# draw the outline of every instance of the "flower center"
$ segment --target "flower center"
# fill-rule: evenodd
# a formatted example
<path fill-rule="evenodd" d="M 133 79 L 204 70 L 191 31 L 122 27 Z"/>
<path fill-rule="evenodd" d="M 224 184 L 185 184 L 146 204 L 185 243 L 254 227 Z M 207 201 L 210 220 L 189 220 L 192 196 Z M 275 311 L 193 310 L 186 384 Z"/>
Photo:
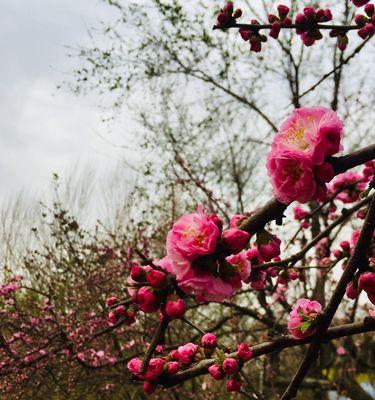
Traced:
<path fill-rule="evenodd" d="M 201 232 L 197 232 L 197 230 L 193 228 L 190 228 L 186 230 L 182 235 L 184 238 L 188 238 L 193 240 L 195 244 L 199 245 L 203 245 L 204 241 L 205 241 L 206 237 L 205 233 Z"/>
<path fill-rule="evenodd" d="M 305 139 L 305 128 L 303 127 L 298 128 L 294 125 L 286 131 L 286 136 L 284 140 L 287 144 L 294 145 L 298 148 L 302 150 L 305 150 L 309 148 L 309 144 Z"/>
<path fill-rule="evenodd" d="M 299 180 L 303 173 L 303 169 L 299 166 L 301 165 L 295 163 L 291 165 L 285 166 L 283 170 L 284 176 L 286 176 L 290 177 L 293 182 L 297 182 Z"/>

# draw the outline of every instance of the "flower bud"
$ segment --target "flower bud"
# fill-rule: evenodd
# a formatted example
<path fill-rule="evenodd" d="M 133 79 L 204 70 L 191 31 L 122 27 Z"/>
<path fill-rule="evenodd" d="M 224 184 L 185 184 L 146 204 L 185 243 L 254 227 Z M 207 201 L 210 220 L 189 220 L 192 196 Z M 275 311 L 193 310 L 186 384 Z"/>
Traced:
<path fill-rule="evenodd" d="M 213 334 L 209 333 L 207 333 L 202 337 L 201 342 L 203 347 L 206 348 L 214 348 L 216 347 L 218 342 L 218 338 Z"/>
<path fill-rule="evenodd" d="M 375 273 L 373 272 L 364 272 L 360 277 L 358 281 L 358 287 L 363 290 L 368 294 L 375 293 Z"/>
<path fill-rule="evenodd" d="M 343 251 L 349 251 L 350 249 L 350 245 L 349 241 L 345 240 L 343 241 L 341 241 L 340 246 L 341 247 Z"/>
<path fill-rule="evenodd" d="M 130 275 L 131 279 L 135 281 L 136 282 L 145 282 L 146 278 L 146 273 L 145 269 L 142 266 L 136 265 L 132 267 Z"/>
<path fill-rule="evenodd" d="M 250 360 L 253 356 L 253 352 L 246 343 L 241 343 L 238 347 L 237 356 L 244 362 L 246 362 Z"/>
<path fill-rule="evenodd" d="M 155 295 L 151 287 L 142 286 L 137 293 L 135 300 L 138 305 L 139 309 L 146 313 L 149 313 L 157 311 L 159 307 L 160 303 L 158 299 Z"/>
<path fill-rule="evenodd" d="M 176 374 L 179 370 L 179 366 L 178 362 L 173 361 L 165 363 L 165 367 L 166 371 L 170 374 Z"/>
<path fill-rule="evenodd" d="M 228 392 L 236 392 L 240 391 L 241 387 L 241 381 L 237 379 L 231 379 L 226 382 L 226 388 Z"/>
<path fill-rule="evenodd" d="M 223 371 L 228 375 L 229 375 L 233 374 L 237 372 L 239 367 L 238 364 L 237 360 L 233 358 L 226 358 L 223 363 L 222 366 Z"/>
<path fill-rule="evenodd" d="M 120 306 L 116 307 L 115 312 L 117 317 L 120 317 L 125 315 L 126 313 L 126 309 L 124 305 L 118 305 Z"/>
<path fill-rule="evenodd" d="M 241 251 L 246 245 L 248 242 L 250 238 L 250 234 L 243 230 L 236 228 L 233 228 L 225 230 L 222 233 L 221 238 L 225 245 L 232 251 L 236 253 Z"/>
<path fill-rule="evenodd" d="M 278 7 L 277 8 L 280 19 L 282 20 L 288 15 L 289 11 L 289 7 L 288 7 L 284 5 L 278 5 Z"/>
<path fill-rule="evenodd" d="M 208 369 L 209 372 L 211 376 L 214 380 L 221 380 L 223 379 L 225 375 L 221 368 L 221 367 L 216 364 L 212 364 Z"/>
<path fill-rule="evenodd" d="M 152 382 L 148 381 L 145 381 L 143 384 L 143 388 L 144 392 L 148 395 L 150 395 L 154 392 L 156 388 L 156 384 Z"/>
<path fill-rule="evenodd" d="M 370 17 L 372 17 L 374 15 L 375 11 L 375 5 L 373 4 L 367 4 L 364 9 L 365 13 Z"/>
<path fill-rule="evenodd" d="M 185 313 L 186 309 L 186 305 L 184 301 L 184 300 L 180 299 L 174 300 L 168 300 L 165 307 L 165 314 L 172 319 L 177 319 L 182 317 Z"/>
<path fill-rule="evenodd" d="M 108 298 L 107 301 L 107 306 L 110 307 L 117 303 L 118 303 L 118 301 L 117 297 L 113 296 L 112 296 Z"/>
<path fill-rule="evenodd" d="M 152 287 L 157 288 L 162 288 L 166 287 L 167 283 L 167 278 L 165 273 L 164 272 L 153 269 L 154 270 L 151 270 L 147 273 L 146 278 L 148 282 Z"/>
<path fill-rule="evenodd" d="M 356 287 L 354 286 L 353 282 L 349 282 L 349 283 L 346 288 L 346 296 L 350 299 L 355 299 L 359 296 L 360 290 Z"/>

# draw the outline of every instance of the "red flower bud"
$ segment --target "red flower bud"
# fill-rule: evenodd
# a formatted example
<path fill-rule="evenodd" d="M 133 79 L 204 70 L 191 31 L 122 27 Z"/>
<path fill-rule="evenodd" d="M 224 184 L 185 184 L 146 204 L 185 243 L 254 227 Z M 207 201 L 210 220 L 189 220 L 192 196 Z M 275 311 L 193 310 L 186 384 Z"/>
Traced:
<path fill-rule="evenodd" d="M 108 298 L 107 301 L 107 306 L 110 307 L 115 304 L 119 302 L 118 301 L 117 297 L 113 296 L 112 296 Z"/>
<path fill-rule="evenodd" d="M 203 347 L 208 348 L 214 348 L 216 347 L 218 342 L 218 338 L 213 334 L 209 333 L 207 333 L 202 337 L 201 342 Z"/>
<path fill-rule="evenodd" d="M 152 382 L 148 381 L 145 381 L 143 384 L 143 388 L 144 392 L 148 395 L 150 395 L 154 392 L 156 388 L 156 384 Z"/>
<path fill-rule="evenodd" d="M 365 13 L 370 17 L 372 17 L 374 15 L 375 9 L 375 5 L 373 4 L 367 4 L 364 9 Z"/>
<path fill-rule="evenodd" d="M 136 282 L 144 282 L 146 279 L 146 273 L 145 269 L 142 266 L 136 265 L 132 267 L 130 275 L 131 279 L 135 281 Z"/>
<path fill-rule="evenodd" d="M 167 278 L 165 274 L 161 271 L 159 271 L 154 269 L 148 272 L 146 277 L 147 281 L 152 287 L 157 288 L 164 288 L 167 284 Z"/>
<path fill-rule="evenodd" d="M 115 324 L 118 320 L 118 318 L 115 312 L 114 311 L 110 311 L 112 312 L 109 312 L 108 316 L 108 320 L 110 323 Z"/>
<path fill-rule="evenodd" d="M 310 20 L 313 20 L 315 17 L 316 13 L 313 7 L 305 7 L 303 11 L 304 11 L 304 15 Z"/>
<path fill-rule="evenodd" d="M 124 305 L 119 305 L 115 310 L 116 316 L 120 317 L 121 316 L 125 315 L 126 313 L 126 309 Z"/>
<path fill-rule="evenodd" d="M 180 298 L 176 300 L 171 300 L 167 301 L 165 308 L 165 314 L 172 319 L 176 319 L 181 318 L 184 314 L 186 310 L 186 305 L 184 301 Z"/>
<path fill-rule="evenodd" d="M 226 386 L 228 392 L 236 392 L 240 391 L 241 387 L 241 381 L 236 379 L 231 379 L 227 381 Z"/>
<path fill-rule="evenodd" d="M 358 15 L 355 15 L 354 20 L 356 24 L 361 26 L 366 24 L 367 19 L 364 15 L 360 14 L 356 14 Z"/>
<path fill-rule="evenodd" d="M 233 358 L 226 358 L 223 363 L 222 366 L 223 371 L 228 375 L 229 375 L 233 374 L 237 372 L 239 368 L 237 360 Z"/>
<path fill-rule="evenodd" d="M 208 368 L 208 370 L 211 376 L 214 380 L 221 380 L 223 379 L 225 375 L 221 368 L 216 364 L 214 364 Z"/>
<path fill-rule="evenodd" d="M 282 20 L 288 15 L 289 11 L 289 7 L 288 7 L 284 5 L 278 5 L 278 7 L 277 8 L 280 19 Z"/>

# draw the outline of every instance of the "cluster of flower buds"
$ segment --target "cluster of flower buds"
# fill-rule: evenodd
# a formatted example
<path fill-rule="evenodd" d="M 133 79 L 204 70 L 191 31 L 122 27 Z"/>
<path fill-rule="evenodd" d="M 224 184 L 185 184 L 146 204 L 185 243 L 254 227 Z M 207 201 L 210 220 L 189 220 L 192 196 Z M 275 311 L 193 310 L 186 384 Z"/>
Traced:
<path fill-rule="evenodd" d="M 242 13 L 242 10 L 238 8 L 234 11 L 233 2 L 230 1 L 221 9 L 216 22 L 216 27 L 221 28 L 229 27 L 235 23 L 237 18 L 241 17 Z"/>
<path fill-rule="evenodd" d="M 108 322 L 113 325 L 122 320 L 124 321 L 126 325 L 132 325 L 135 321 L 135 312 L 132 308 L 127 307 L 123 304 L 119 304 L 119 300 L 114 296 L 112 296 L 107 299 L 107 306 L 109 307 L 110 311 L 108 315 Z"/>
<path fill-rule="evenodd" d="M 311 225 L 309 221 L 309 218 L 310 214 L 307 210 L 303 209 L 300 205 L 298 205 L 293 208 L 294 218 L 295 220 L 300 221 L 300 225 L 301 229 L 306 229 L 310 227 Z"/>
<path fill-rule="evenodd" d="M 281 30 L 282 25 L 287 26 L 292 24 L 292 21 L 288 16 L 290 10 L 288 6 L 282 5 L 278 5 L 277 9 L 278 11 L 278 16 L 271 14 L 268 15 L 268 20 L 272 25 L 271 30 L 270 28 L 269 36 L 275 39 L 277 39 Z"/>
<path fill-rule="evenodd" d="M 158 311 L 171 320 L 180 318 L 184 315 L 186 308 L 185 301 L 176 294 L 176 288 L 174 284 L 174 278 L 166 271 L 159 270 L 157 266 L 146 266 L 134 265 L 131 269 L 130 275 L 128 279 L 128 291 L 131 297 L 130 306 L 126 307 L 125 305 L 120 303 L 116 297 L 111 297 L 107 300 L 107 304 L 110 309 L 108 320 L 111 324 L 115 324 L 121 319 L 125 319 L 125 323 L 129 325 L 135 321 L 135 312 L 137 309 L 147 313 L 152 313 Z"/>
<path fill-rule="evenodd" d="M 267 36 L 263 34 L 260 33 L 260 29 L 252 28 L 251 30 L 247 29 L 239 29 L 239 32 L 241 36 L 244 41 L 249 41 L 250 45 L 250 51 L 256 52 L 257 53 L 261 51 L 262 49 L 262 43 L 267 42 Z M 251 25 L 255 26 L 260 24 L 259 23 L 256 19 L 252 19 L 251 21 Z"/>
<path fill-rule="evenodd" d="M 319 23 L 323 23 L 332 20 L 332 12 L 328 9 L 315 9 L 312 7 L 305 7 L 302 13 L 297 14 L 295 21 L 296 25 L 297 25 L 296 32 L 301 38 L 303 42 L 306 46 L 311 46 L 318 40 L 322 39 L 322 34 L 317 26 Z"/>
<path fill-rule="evenodd" d="M 367 271 L 361 274 L 358 273 L 351 282 L 347 285 L 346 292 L 347 297 L 351 299 L 357 299 L 362 290 L 367 294 L 368 298 L 372 304 L 375 304 L 375 272 L 371 271 Z"/>
<path fill-rule="evenodd" d="M 8 282 L 1 285 L 0 286 L 0 296 L 5 297 L 6 297 L 16 292 L 20 289 L 20 284 L 19 282 L 23 279 L 22 276 L 13 276 Z"/>
<path fill-rule="evenodd" d="M 232 356 L 228 356 L 222 351 L 217 351 L 218 356 L 214 364 L 210 366 L 208 370 L 211 376 L 215 380 L 222 380 L 227 376 L 226 388 L 228 392 L 238 392 L 241 388 L 241 381 L 239 373 L 244 364 L 248 361 L 253 357 L 253 352 L 246 343 L 242 343 L 238 346 L 236 355 Z"/>
<path fill-rule="evenodd" d="M 353 4 L 357 7 L 360 7 L 368 3 L 371 0 L 352 0 Z"/>
<path fill-rule="evenodd" d="M 365 39 L 375 34 L 375 8 L 374 4 L 367 4 L 364 9 L 366 15 L 360 14 L 356 15 L 355 17 L 355 21 L 357 25 L 361 26 L 361 27 L 358 31 L 358 35 L 363 39 Z"/>

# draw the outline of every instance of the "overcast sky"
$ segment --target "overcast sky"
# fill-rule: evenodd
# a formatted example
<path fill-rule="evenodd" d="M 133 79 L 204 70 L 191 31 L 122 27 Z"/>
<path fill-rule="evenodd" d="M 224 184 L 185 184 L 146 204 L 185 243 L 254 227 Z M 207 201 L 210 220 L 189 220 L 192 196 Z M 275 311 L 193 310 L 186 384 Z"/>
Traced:
<path fill-rule="evenodd" d="M 78 162 L 82 165 L 88 162 L 103 170 L 113 167 L 121 156 L 108 142 L 116 142 L 124 133 L 121 126 L 116 127 L 111 134 L 100 122 L 101 112 L 97 106 L 97 99 L 89 96 L 77 97 L 66 89 L 58 91 L 57 86 L 69 78 L 77 60 L 68 57 L 68 51 L 65 46 L 81 45 L 88 42 L 87 27 L 94 25 L 100 20 L 108 21 L 114 18 L 113 11 L 98 0 L 0 0 L 0 47 L 1 53 L 0 78 L 0 202 L 21 190 L 26 189 L 33 193 L 42 190 L 48 183 L 53 172 L 63 174 Z"/>

